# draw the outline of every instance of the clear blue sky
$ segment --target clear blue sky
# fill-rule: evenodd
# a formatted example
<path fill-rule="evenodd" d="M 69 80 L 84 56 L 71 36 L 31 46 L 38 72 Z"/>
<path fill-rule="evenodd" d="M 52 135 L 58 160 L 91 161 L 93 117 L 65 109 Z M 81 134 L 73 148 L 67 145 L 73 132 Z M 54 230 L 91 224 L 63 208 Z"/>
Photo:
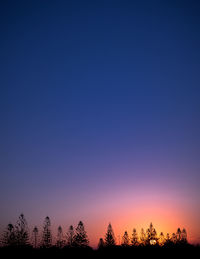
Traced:
<path fill-rule="evenodd" d="M 200 1 L 0 1 L 0 108 L 1 112 L 0 141 L 0 176 L 0 224 L 4 225 L 9 221 L 15 219 L 22 210 L 32 222 L 39 222 L 48 214 L 54 217 L 56 223 L 65 216 L 59 216 L 57 211 L 66 211 L 65 219 L 69 225 L 75 216 L 81 219 L 86 203 L 88 214 L 94 210 L 95 205 L 102 195 L 112 198 L 112 192 L 118 195 L 135 185 L 140 189 L 146 186 L 154 185 L 152 193 L 156 195 L 157 188 L 169 187 L 176 191 L 180 190 L 180 196 L 185 195 L 193 213 L 199 218 L 200 214 L 199 201 L 200 193 L 199 189 L 200 121 Z M 91 207 L 87 204 L 90 199 Z"/>

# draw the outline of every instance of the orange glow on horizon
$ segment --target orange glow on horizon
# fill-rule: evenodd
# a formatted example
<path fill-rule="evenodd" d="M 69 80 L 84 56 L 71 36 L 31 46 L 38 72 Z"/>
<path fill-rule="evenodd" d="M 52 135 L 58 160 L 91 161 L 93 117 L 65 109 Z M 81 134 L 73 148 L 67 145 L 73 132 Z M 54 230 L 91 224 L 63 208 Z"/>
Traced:
<path fill-rule="evenodd" d="M 165 237 L 168 232 L 171 236 L 172 233 L 176 233 L 178 227 L 186 229 L 188 236 L 188 241 L 192 243 L 199 243 L 198 236 L 199 230 L 195 228 L 195 222 L 190 222 L 190 216 L 184 214 L 183 208 L 170 205 L 166 203 L 162 204 L 163 203 L 151 204 L 150 202 L 147 204 L 143 204 L 134 208 L 130 209 L 124 208 L 120 211 L 113 211 L 109 216 L 110 220 L 106 220 L 105 216 L 103 222 L 100 218 L 92 221 L 94 222 L 90 227 L 88 232 L 90 239 L 91 246 L 96 247 L 100 237 L 104 238 L 107 228 L 108 223 L 111 222 L 114 231 L 117 244 L 119 243 L 126 230 L 131 238 L 133 228 L 136 228 L 137 232 L 139 236 L 142 228 L 146 231 L 150 224 L 152 222 L 157 232 L 158 237 L 161 232 L 163 232 Z"/>

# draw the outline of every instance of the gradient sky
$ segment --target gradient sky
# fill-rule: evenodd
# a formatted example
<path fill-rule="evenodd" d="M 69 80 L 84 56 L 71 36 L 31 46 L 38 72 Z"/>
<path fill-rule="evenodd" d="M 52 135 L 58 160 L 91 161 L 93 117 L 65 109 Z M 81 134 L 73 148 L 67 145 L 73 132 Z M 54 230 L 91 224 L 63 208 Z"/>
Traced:
<path fill-rule="evenodd" d="M 158 231 L 175 232 L 178 226 L 187 228 L 190 242 L 200 242 L 200 171 L 200 84 L 200 1 L 48 1 L 8 1 L 0 2 L 0 111 L 1 116 L 0 139 L 0 231 L 10 222 L 14 223 L 22 211 L 31 227 L 36 224 L 41 227 L 45 216 L 50 216 L 54 230 L 61 224 L 65 232 L 71 223 L 76 225 L 80 219 L 84 221 L 92 246 L 96 244 L 99 237 L 104 236 L 108 222 L 112 223 L 116 236 L 121 235 L 126 229 L 130 234 L 133 227 L 146 229 L 152 220 Z"/>

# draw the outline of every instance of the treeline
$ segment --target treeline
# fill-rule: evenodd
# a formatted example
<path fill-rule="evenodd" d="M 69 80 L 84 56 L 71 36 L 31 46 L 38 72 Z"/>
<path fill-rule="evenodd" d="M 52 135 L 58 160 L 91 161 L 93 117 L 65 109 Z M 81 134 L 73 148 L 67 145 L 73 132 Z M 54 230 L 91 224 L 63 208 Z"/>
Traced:
<path fill-rule="evenodd" d="M 82 221 L 79 222 L 76 228 L 71 225 L 65 234 L 61 226 L 58 227 L 57 232 L 57 236 L 53 239 L 51 228 L 51 222 L 49 217 L 44 218 L 43 228 L 40 234 L 37 225 L 31 230 L 29 230 L 27 222 L 23 214 L 21 214 L 18 219 L 15 225 L 9 223 L 2 235 L 1 240 L 1 247 L 32 247 L 36 249 L 39 248 L 49 248 L 53 247 L 62 248 L 71 247 L 75 248 L 79 247 L 84 248 L 89 247 L 89 240 L 84 225 Z M 158 236 L 157 232 L 152 223 L 147 230 L 141 229 L 140 233 L 138 234 L 135 228 L 134 228 L 130 237 L 127 231 L 125 231 L 121 239 L 117 243 L 112 226 L 109 224 L 104 238 L 99 238 L 98 248 L 99 250 L 108 247 L 116 247 L 117 245 L 123 247 L 136 247 L 159 246 L 159 247 L 187 245 L 188 244 L 187 237 L 187 233 L 185 229 L 178 228 L 176 232 L 171 235 L 167 234 L 165 236 L 162 231 Z"/>

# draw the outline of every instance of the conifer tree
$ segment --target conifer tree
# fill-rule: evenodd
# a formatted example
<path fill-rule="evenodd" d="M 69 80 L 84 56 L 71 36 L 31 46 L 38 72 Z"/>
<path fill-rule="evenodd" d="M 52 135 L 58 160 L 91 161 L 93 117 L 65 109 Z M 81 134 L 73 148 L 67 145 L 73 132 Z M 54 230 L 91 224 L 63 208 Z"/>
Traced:
<path fill-rule="evenodd" d="M 34 248 L 37 248 L 38 244 L 38 228 L 35 226 L 33 230 L 33 244 Z"/>
<path fill-rule="evenodd" d="M 165 243 L 167 244 L 170 243 L 170 236 L 168 232 L 166 235 Z"/>
<path fill-rule="evenodd" d="M 155 228 L 154 228 L 152 223 L 150 223 L 150 226 L 147 230 L 147 244 L 155 244 L 157 241 L 157 234 Z"/>
<path fill-rule="evenodd" d="M 71 225 L 68 230 L 67 234 L 66 235 L 66 245 L 70 247 L 72 247 L 74 245 L 75 239 L 75 235 L 73 226 Z"/>
<path fill-rule="evenodd" d="M 15 227 L 15 233 L 17 240 L 17 245 L 20 246 L 25 246 L 29 244 L 29 234 L 27 222 L 23 214 L 20 215 Z"/>
<path fill-rule="evenodd" d="M 181 240 L 181 230 L 182 229 L 178 228 L 176 234 L 176 238 L 177 242 L 180 242 Z"/>
<path fill-rule="evenodd" d="M 15 233 L 15 230 L 13 224 L 9 223 L 7 226 L 7 227 L 4 233 L 3 232 L 2 242 L 3 246 L 15 246 L 17 245 L 17 241 Z"/>
<path fill-rule="evenodd" d="M 122 246 L 129 246 L 130 240 L 129 236 L 127 231 L 125 231 L 123 236 L 122 239 Z"/>
<path fill-rule="evenodd" d="M 86 231 L 85 230 L 84 225 L 82 221 L 81 220 L 78 224 L 78 226 L 77 226 L 75 235 L 74 240 L 75 246 L 81 247 L 85 247 L 88 246 L 89 242 Z"/>
<path fill-rule="evenodd" d="M 51 225 L 50 218 L 47 216 L 44 221 L 43 229 L 42 240 L 42 246 L 46 248 L 47 248 L 51 247 L 52 243 L 52 239 L 51 228 L 50 230 Z"/>
<path fill-rule="evenodd" d="M 174 244 L 177 242 L 177 237 L 175 233 L 172 233 L 171 240 Z"/>
<path fill-rule="evenodd" d="M 181 233 L 181 242 L 183 243 L 187 243 L 187 233 L 185 229 L 184 227 Z"/>
<path fill-rule="evenodd" d="M 136 229 L 134 228 L 133 230 L 131 242 L 133 246 L 137 246 L 138 244 L 138 237 Z"/>
<path fill-rule="evenodd" d="M 142 227 L 140 235 L 140 241 L 142 245 L 145 245 L 146 239 L 146 237 L 144 229 Z"/>
<path fill-rule="evenodd" d="M 116 244 L 115 239 L 114 233 L 112 227 L 110 223 L 109 224 L 107 230 L 107 232 L 105 238 L 105 246 L 110 247 L 110 246 L 114 246 Z"/>
<path fill-rule="evenodd" d="M 56 243 L 57 247 L 62 248 L 64 245 L 63 231 L 61 226 L 58 227 L 57 238 L 57 242 Z"/>
<path fill-rule="evenodd" d="M 165 242 L 165 238 L 163 232 L 161 232 L 159 238 L 158 242 L 159 240 L 159 245 L 162 246 L 163 246 Z"/>
<path fill-rule="evenodd" d="M 99 241 L 98 245 L 98 249 L 102 249 L 105 245 L 103 238 L 100 238 Z"/>

